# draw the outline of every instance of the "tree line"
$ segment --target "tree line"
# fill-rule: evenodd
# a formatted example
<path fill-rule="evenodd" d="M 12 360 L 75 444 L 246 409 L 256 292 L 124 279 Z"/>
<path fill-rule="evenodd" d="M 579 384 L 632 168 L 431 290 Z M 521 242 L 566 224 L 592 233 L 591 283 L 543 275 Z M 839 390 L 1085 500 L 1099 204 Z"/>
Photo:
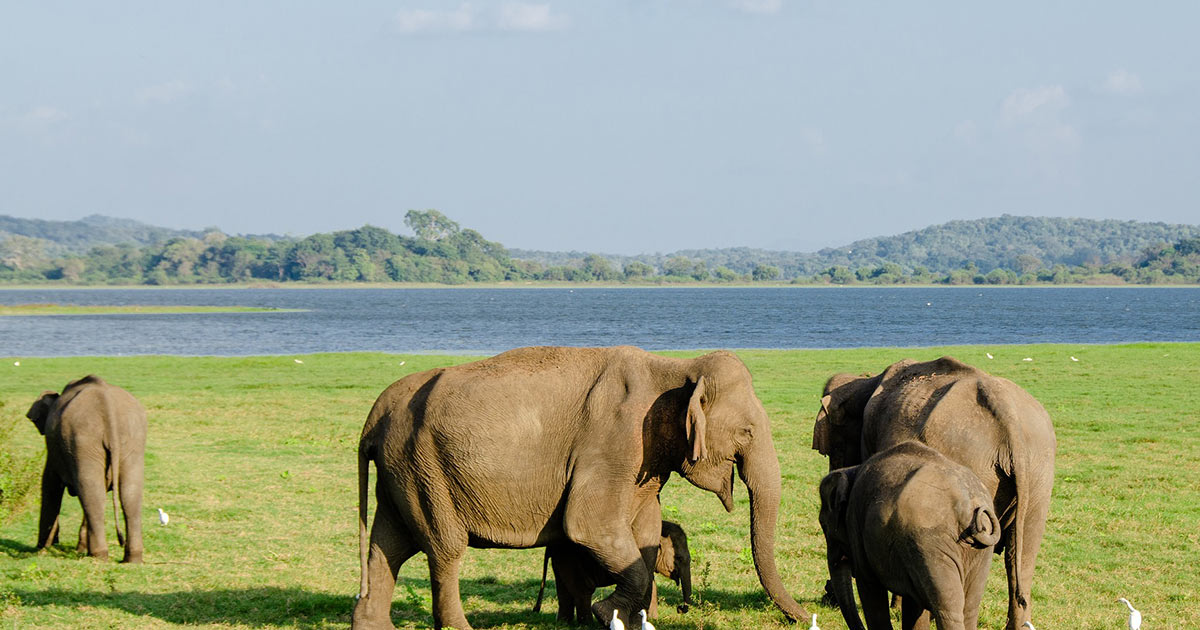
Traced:
<path fill-rule="evenodd" d="M 551 263 L 513 256 L 503 246 L 431 209 L 407 211 L 404 222 L 414 235 L 399 235 L 372 225 L 352 230 L 316 234 L 300 239 L 229 236 L 215 229 L 194 236 L 184 235 L 149 244 L 104 244 L 82 253 L 65 253 L 43 238 L 12 234 L 0 241 L 0 282 L 11 284 L 172 285 L 305 282 L 310 283 L 426 283 L 441 284 L 545 282 L 659 284 L 716 283 L 769 283 L 857 285 L 936 284 L 962 285 L 1101 284 L 1145 284 L 1200 283 L 1200 238 L 1186 238 L 1145 248 L 1134 256 L 1084 256 L 1077 264 L 1047 263 L 1030 251 L 1043 254 L 1057 247 L 1044 240 L 1039 248 L 1025 250 L 987 268 L 972 258 L 932 269 L 894 251 L 898 260 L 886 260 L 877 245 L 868 257 L 854 261 L 826 257 L 824 266 L 811 253 L 801 266 L 766 258 L 755 261 L 752 250 L 741 248 L 725 250 L 724 257 L 678 254 L 661 257 L 608 257 L 597 254 L 570 255 Z M 930 239 L 913 237 L 909 241 L 930 243 Z"/>

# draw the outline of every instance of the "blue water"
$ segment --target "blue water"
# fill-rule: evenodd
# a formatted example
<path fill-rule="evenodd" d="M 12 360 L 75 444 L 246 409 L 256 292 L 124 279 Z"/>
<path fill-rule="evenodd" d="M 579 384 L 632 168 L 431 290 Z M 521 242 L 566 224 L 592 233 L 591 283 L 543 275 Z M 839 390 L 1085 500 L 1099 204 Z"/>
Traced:
<path fill-rule="evenodd" d="M 222 305 L 262 306 L 305 311 L 273 313 L 0 317 L 0 357 L 160 354 L 179 355 L 250 355 L 348 351 L 492 353 L 519 346 L 548 344 L 582 346 L 628 344 L 650 349 L 747 348 L 815 348 L 1052 342 L 1073 343 L 1108 343 L 1146 341 L 1200 341 L 1200 288 L 977 288 L 941 287 L 937 288 L 634 288 L 612 289 L 171 289 L 0 290 L 0 304 L 49 303 L 67 304 Z"/>

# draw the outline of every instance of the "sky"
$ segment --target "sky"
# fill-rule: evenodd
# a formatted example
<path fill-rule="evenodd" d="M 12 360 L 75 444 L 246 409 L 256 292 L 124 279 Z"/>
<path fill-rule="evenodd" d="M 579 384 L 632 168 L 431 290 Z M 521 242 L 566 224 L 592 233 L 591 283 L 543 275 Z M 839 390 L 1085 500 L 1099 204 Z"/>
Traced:
<path fill-rule="evenodd" d="M 728 247 L 810 251 L 955 220 L 1015 214 L 1200 224 L 1200 47 L 1195 40 L 1200 4 L 1095 2 L 917 3 L 815 0 L 405 1 L 305 2 L 293 0 L 68 3 L 0 1 L 0 214 L 62 221 L 99 213 L 174 228 L 303 235 L 373 225 L 406 234 L 405 211 L 432 208 L 510 248 L 631 254 Z"/>

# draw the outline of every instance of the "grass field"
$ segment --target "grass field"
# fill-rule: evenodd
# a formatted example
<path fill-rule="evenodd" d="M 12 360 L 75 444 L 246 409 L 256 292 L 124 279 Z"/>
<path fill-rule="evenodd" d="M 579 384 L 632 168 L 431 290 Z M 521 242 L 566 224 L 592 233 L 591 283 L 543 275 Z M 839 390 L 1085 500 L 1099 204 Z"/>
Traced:
<path fill-rule="evenodd" d="M 261 307 L 231 306 L 194 306 L 172 305 L 70 305 L 46 303 L 42 304 L 0 305 L 0 316 L 45 316 L 62 315 L 157 314 L 227 313 L 256 312 L 279 312 L 285 309 Z"/>
<path fill-rule="evenodd" d="M 370 404 L 387 384 L 412 371 L 469 360 L 465 357 L 364 354 L 326 354 L 291 357 L 213 358 L 146 357 L 34 359 L 16 356 L 0 361 L 0 588 L 0 628 L 346 628 L 358 583 L 355 445 Z M 826 577 L 815 490 L 827 462 L 808 447 L 822 383 L 833 371 L 874 372 L 900 358 L 930 359 L 947 353 L 1017 382 L 1042 401 L 1053 417 L 1059 440 L 1054 499 L 1034 587 L 1034 622 L 1041 630 L 1123 628 L 1126 612 L 1115 600 L 1125 595 L 1145 614 L 1145 628 L 1200 628 L 1200 440 L 1200 344 L 1142 344 L 1118 346 L 1055 345 L 793 351 L 741 351 L 770 415 L 784 473 L 784 493 L 776 557 L 786 586 L 830 630 L 845 627 L 837 611 L 816 604 Z M 131 390 L 150 411 L 145 500 L 146 563 L 138 567 L 92 561 L 65 547 L 35 555 L 37 495 L 44 442 L 23 415 L 39 393 L 91 372 Z M 680 522 L 690 533 L 698 605 L 686 614 L 675 613 L 679 589 L 660 578 L 660 629 L 788 627 L 762 593 L 749 558 L 748 509 L 744 487 L 735 487 L 736 508 L 727 515 L 715 497 L 674 477 L 664 490 L 664 517 Z M 540 615 L 529 612 L 540 576 L 541 550 L 470 550 L 463 571 L 462 591 L 468 616 L 477 628 L 554 628 L 554 597 Z M 423 629 L 431 625 L 427 564 L 418 555 L 403 566 L 392 613 L 398 627 Z M 1003 563 L 996 561 L 988 585 L 980 627 L 1002 628 L 1005 612 Z M 65 499 L 63 541 L 71 540 L 81 512 L 77 500 Z M 171 514 L 170 526 L 158 527 L 155 507 Z"/>

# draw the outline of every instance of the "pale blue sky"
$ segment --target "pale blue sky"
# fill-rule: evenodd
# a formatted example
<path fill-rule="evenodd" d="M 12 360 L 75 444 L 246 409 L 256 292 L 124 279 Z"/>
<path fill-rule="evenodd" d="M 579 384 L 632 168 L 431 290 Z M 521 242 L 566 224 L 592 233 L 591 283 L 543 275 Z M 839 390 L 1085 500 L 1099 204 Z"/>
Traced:
<path fill-rule="evenodd" d="M 632 253 L 740 246 L 809 251 L 951 220 L 1014 214 L 1200 223 L 1200 44 L 1195 43 L 1200 4 L 1190 2 L 1125 3 L 1103 2 L 914 3 L 775 0 L 563 2 L 136 2 L 76 3 L 0 1 L 0 214 L 60 220 L 99 213 L 180 228 L 220 227 L 228 232 L 308 234 L 373 224 L 400 232 L 408 208 L 433 208 L 509 247 Z"/>

